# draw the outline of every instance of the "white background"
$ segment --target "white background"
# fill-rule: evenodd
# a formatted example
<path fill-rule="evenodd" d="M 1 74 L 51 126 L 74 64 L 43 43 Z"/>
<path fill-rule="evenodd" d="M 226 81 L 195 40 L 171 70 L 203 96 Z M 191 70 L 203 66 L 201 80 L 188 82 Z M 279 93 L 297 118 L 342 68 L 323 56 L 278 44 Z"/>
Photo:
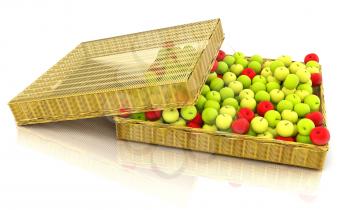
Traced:
<path fill-rule="evenodd" d="M 233 1 L 138 1 L 15 1 L 0 1 L 0 114 L 0 209 L 85 209 L 172 209 L 181 208 L 220 209 L 224 207 L 231 209 L 332 209 L 339 205 L 343 209 L 349 209 L 349 152 L 350 146 L 348 97 L 350 72 L 349 55 L 349 7 L 346 1 Z M 238 50 L 250 55 L 256 53 L 272 58 L 284 54 L 289 54 L 296 60 L 302 60 L 305 54 L 312 52 L 318 53 L 323 69 L 328 124 L 331 134 L 330 150 L 323 172 L 246 160 L 209 155 L 145 145 L 134 144 L 115 140 L 113 125 L 104 119 L 87 120 L 17 128 L 7 104 L 9 100 L 22 90 L 80 42 L 90 40 L 214 18 L 221 17 L 225 34 L 225 48 L 228 53 Z"/>

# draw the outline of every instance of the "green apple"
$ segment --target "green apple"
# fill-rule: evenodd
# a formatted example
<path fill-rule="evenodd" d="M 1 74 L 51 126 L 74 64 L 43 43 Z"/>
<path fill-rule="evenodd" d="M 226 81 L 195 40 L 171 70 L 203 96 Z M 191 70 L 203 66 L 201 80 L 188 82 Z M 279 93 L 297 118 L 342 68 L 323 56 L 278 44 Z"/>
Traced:
<path fill-rule="evenodd" d="M 315 67 L 319 69 L 320 69 L 320 65 L 317 61 L 311 60 L 306 63 L 306 67 Z"/>
<path fill-rule="evenodd" d="M 320 105 L 320 98 L 316 95 L 313 94 L 306 96 L 304 100 L 304 103 L 308 104 L 310 106 L 310 110 L 313 111 L 319 111 Z"/>
<path fill-rule="evenodd" d="M 228 98 L 233 98 L 234 96 L 234 92 L 231 88 L 227 87 L 225 87 L 220 90 L 221 100 L 224 100 Z"/>
<path fill-rule="evenodd" d="M 269 66 L 271 71 L 274 73 L 275 72 L 275 68 L 276 69 L 279 67 L 285 67 L 284 63 L 282 61 L 278 60 L 275 60 L 271 62 Z"/>
<path fill-rule="evenodd" d="M 266 87 L 265 84 L 258 82 L 255 83 L 250 86 L 252 87 L 250 87 L 253 92 L 256 93 L 259 91 L 263 90 L 266 91 Z"/>
<path fill-rule="evenodd" d="M 236 79 L 236 75 L 234 73 L 230 72 L 226 72 L 223 76 L 224 83 L 226 86 L 231 82 L 235 81 Z"/>
<path fill-rule="evenodd" d="M 313 89 L 311 85 L 309 84 L 300 84 L 297 89 L 298 90 L 304 90 L 308 92 L 310 94 L 314 93 L 313 92 Z"/>
<path fill-rule="evenodd" d="M 285 110 L 293 110 L 293 103 L 287 100 L 280 100 L 282 101 L 278 102 L 276 109 L 281 113 Z"/>
<path fill-rule="evenodd" d="M 249 60 L 252 61 L 256 61 L 260 63 L 261 64 L 263 64 L 263 60 L 264 61 L 262 57 L 263 56 L 261 56 L 257 54 L 256 54 L 252 56 L 251 56 Z"/>
<path fill-rule="evenodd" d="M 204 106 L 204 109 L 209 108 L 213 108 L 217 110 L 218 112 L 220 108 L 220 105 L 218 101 L 212 100 L 207 100 Z"/>
<path fill-rule="evenodd" d="M 292 58 L 290 56 L 286 55 L 283 55 L 277 58 L 277 60 L 279 60 L 283 62 L 286 67 L 290 66 L 290 65 L 292 62 Z"/>
<path fill-rule="evenodd" d="M 216 119 L 215 123 L 217 128 L 220 130 L 225 130 L 231 127 L 232 119 L 231 115 L 227 114 L 219 114 Z"/>
<path fill-rule="evenodd" d="M 244 89 L 249 88 L 251 84 L 251 79 L 246 75 L 240 75 L 237 79 L 237 81 L 241 82 L 243 86 Z"/>
<path fill-rule="evenodd" d="M 277 133 L 275 129 L 270 127 L 268 127 L 267 131 L 273 135 L 273 137 L 277 136 Z"/>
<path fill-rule="evenodd" d="M 267 82 L 275 82 L 280 83 L 280 81 L 275 78 L 275 77 L 271 75 L 267 77 Z"/>
<path fill-rule="evenodd" d="M 216 91 L 218 91 L 224 87 L 224 81 L 220 78 L 217 78 L 213 79 L 210 83 L 210 89 Z"/>
<path fill-rule="evenodd" d="M 305 90 L 297 90 L 296 89 L 295 94 L 298 95 L 302 102 L 303 100 L 304 102 L 304 98 L 309 95 L 311 94 L 307 91 Z"/>
<path fill-rule="evenodd" d="M 162 116 L 163 120 L 167 123 L 172 123 L 176 122 L 179 118 L 179 113 L 177 109 L 175 108 L 167 108 L 169 109 L 164 109 L 162 112 Z"/>
<path fill-rule="evenodd" d="M 196 104 L 195 104 L 199 112 L 203 112 L 202 111 L 204 108 L 204 106 L 207 100 L 203 95 L 199 95 L 198 100 L 197 98 Z"/>
<path fill-rule="evenodd" d="M 208 85 L 204 85 L 201 89 L 201 93 L 204 97 L 209 91 L 210 93 L 210 89 Z"/>
<path fill-rule="evenodd" d="M 280 88 L 280 84 L 277 82 L 268 82 L 266 85 L 266 89 L 269 94 L 272 90 L 277 89 L 279 90 Z"/>
<path fill-rule="evenodd" d="M 270 67 L 270 64 L 273 62 L 270 60 L 266 60 L 263 64 L 262 68 L 263 66 L 263 68 Z"/>
<path fill-rule="evenodd" d="M 244 69 L 244 67 L 240 64 L 233 64 L 230 68 L 230 72 L 234 73 L 236 76 L 239 76 Z"/>
<path fill-rule="evenodd" d="M 206 94 L 206 99 L 209 100 L 214 100 L 218 102 L 222 101 L 221 100 L 221 94 L 219 92 L 215 91 L 211 91 Z"/>
<path fill-rule="evenodd" d="M 296 138 L 296 141 L 300 143 L 311 144 L 312 144 L 311 140 L 309 135 L 304 135 L 298 134 Z"/>
<path fill-rule="evenodd" d="M 254 92 L 250 89 L 245 89 L 241 91 L 239 95 L 240 100 L 242 100 L 242 99 L 247 97 L 252 98 L 254 98 Z"/>
<path fill-rule="evenodd" d="M 216 126 L 217 125 L 212 125 L 204 124 L 202 128 L 203 130 L 211 132 L 214 132 L 218 130 Z"/>
<path fill-rule="evenodd" d="M 146 120 L 145 113 L 141 112 L 143 113 L 132 113 L 130 116 L 131 119 L 143 120 L 144 122 Z"/>
<path fill-rule="evenodd" d="M 240 103 L 240 107 L 243 108 L 247 108 L 253 110 L 254 110 L 256 106 L 256 102 L 254 98 L 248 97 L 241 99 Z"/>
<path fill-rule="evenodd" d="M 186 122 L 183 118 L 179 117 L 180 118 L 176 121 L 170 124 L 174 125 L 181 126 L 186 126 Z"/>
<path fill-rule="evenodd" d="M 272 76 L 272 72 L 270 68 L 271 67 L 265 67 L 265 69 L 264 67 L 260 73 L 262 77 L 263 75 L 265 78 L 269 76 Z"/>
<path fill-rule="evenodd" d="M 290 64 L 289 69 L 291 73 L 295 74 L 297 71 L 297 70 L 301 69 L 305 69 L 306 67 L 303 63 L 299 62 L 294 62 Z"/>
<path fill-rule="evenodd" d="M 238 101 L 234 98 L 228 98 L 226 99 L 222 102 L 222 106 L 226 106 L 228 105 L 234 107 L 237 111 L 239 107 L 239 105 Z"/>
<path fill-rule="evenodd" d="M 299 120 L 297 124 L 297 129 L 299 134 L 304 135 L 309 135 L 312 129 L 316 127 L 315 126 L 312 120 L 305 118 L 300 120 Z"/>
<path fill-rule="evenodd" d="M 247 135 L 253 136 L 257 136 L 257 135 L 254 130 L 253 130 L 251 126 L 250 125 L 249 131 L 248 129 Z"/>
<path fill-rule="evenodd" d="M 197 110 L 195 106 L 184 106 L 186 107 L 182 107 L 180 111 L 181 115 L 182 118 L 186 120 L 190 120 L 194 119 L 197 114 Z"/>
<path fill-rule="evenodd" d="M 202 113 L 202 119 L 206 124 L 211 125 L 215 124 L 215 121 L 218 115 L 218 111 L 216 109 L 209 107 L 207 108 L 205 108 Z"/>
<path fill-rule="evenodd" d="M 245 54 L 242 52 L 235 52 L 233 55 L 233 56 L 235 59 L 236 60 L 240 58 L 245 58 Z"/>
<path fill-rule="evenodd" d="M 248 64 L 248 68 L 250 68 L 254 70 L 257 74 L 261 72 L 261 64 L 257 61 L 252 61 Z"/>
<path fill-rule="evenodd" d="M 286 96 L 285 99 L 286 100 L 292 102 L 293 106 L 294 106 L 299 103 L 301 103 L 301 101 L 300 97 L 296 94 L 290 94 Z"/>
<path fill-rule="evenodd" d="M 233 118 L 234 118 L 236 114 L 236 110 L 233 106 L 227 105 L 223 106 L 220 108 L 220 109 L 219 113 L 222 114 L 227 114 L 231 116 Z"/>
<path fill-rule="evenodd" d="M 289 69 L 283 66 L 279 67 L 277 67 L 274 72 L 274 76 L 277 80 L 282 81 L 284 81 L 289 74 Z"/>
<path fill-rule="evenodd" d="M 285 96 L 283 92 L 281 90 L 275 89 L 271 91 L 270 94 L 271 100 L 272 102 L 277 104 L 279 102 L 284 99 L 284 95 Z"/>
<path fill-rule="evenodd" d="M 320 73 L 320 69 L 316 67 L 306 67 L 306 69 L 310 74 L 315 73 Z"/>
<path fill-rule="evenodd" d="M 277 124 L 281 119 L 281 117 L 280 113 L 275 110 L 270 110 L 265 113 L 264 118 L 268 121 L 269 127 L 274 128 L 275 128 Z"/>
<path fill-rule="evenodd" d="M 291 137 L 293 135 L 294 131 L 294 127 L 293 123 L 287 120 L 282 120 L 278 122 L 276 126 L 276 131 L 279 136 L 286 137 Z"/>
<path fill-rule="evenodd" d="M 283 120 L 287 120 L 293 123 L 296 123 L 298 120 L 298 114 L 295 112 L 291 110 L 284 110 L 283 112 L 282 110 L 281 116 Z"/>
<path fill-rule="evenodd" d="M 268 122 L 265 118 L 258 116 L 256 117 L 254 117 L 251 122 L 251 126 L 254 131 L 255 132 L 260 134 L 265 132 L 267 130 L 268 126 Z"/>
<path fill-rule="evenodd" d="M 295 74 L 299 77 L 299 81 L 302 83 L 305 83 L 309 81 L 311 77 L 310 71 L 309 73 L 306 69 L 298 69 L 296 73 Z"/>
<path fill-rule="evenodd" d="M 230 55 L 226 55 L 223 60 L 229 67 L 234 64 L 235 60 L 235 58 L 234 57 Z"/>
<path fill-rule="evenodd" d="M 226 62 L 222 61 L 219 61 L 218 64 L 216 72 L 220 74 L 223 74 L 227 72 L 229 68 L 229 67 Z"/>
<path fill-rule="evenodd" d="M 297 88 L 297 87 L 299 83 L 299 77 L 296 75 L 294 74 L 291 74 L 287 75 L 287 76 L 283 83 L 284 87 L 288 88 L 289 89 L 293 89 Z"/>
<path fill-rule="evenodd" d="M 259 91 L 255 94 L 255 99 L 257 102 L 266 101 L 270 101 L 270 94 L 267 92 L 263 90 Z"/>
<path fill-rule="evenodd" d="M 310 113 L 310 106 L 307 104 L 303 103 L 299 103 L 300 104 L 296 104 L 294 107 L 294 111 L 298 114 L 298 116 L 301 118 L 305 116 L 306 114 Z"/>
<path fill-rule="evenodd" d="M 281 91 L 282 89 L 282 91 L 285 95 L 285 96 L 290 94 L 294 94 L 296 90 L 297 89 L 289 89 L 285 87 L 282 87 Z"/>
<path fill-rule="evenodd" d="M 215 72 L 213 72 L 209 74 L 206 81 L 207 84 L 210 84 L 213 79 L 217 78 L 217 73 Z"/>
<path fill-rule="evenodd" d="M 260 75 L 257 75 L 253 78 L 252 83 L 253 84 L 259 82 L 264 84 L 268 83 L 267 82 L 266 78 Z"/>
<path fill-rule="evenodd" d="M 234 81 L 230 83 L 229 83 L 228 87 L 232 89 L 233 90 L 235 95 L 238 95 L 243 89 L 243 84 L 239 81 Z"/>
<path fill-rule="evenodd" d="M 266 132 L 256 135 L 259 137 L 265 138 L 272 139 L 274 138 L 273 134 L 272 134 L 268 131 L 264 131 Z"/>
<path fill-rule="evenodd" d="M 239 64 L 243 66 L 243 68 L 246 68 L 247 67 L 249 62 L 248 61 L 247 59 L 243 58 L 237 58 L 236 60 L 236 64 Z"/>

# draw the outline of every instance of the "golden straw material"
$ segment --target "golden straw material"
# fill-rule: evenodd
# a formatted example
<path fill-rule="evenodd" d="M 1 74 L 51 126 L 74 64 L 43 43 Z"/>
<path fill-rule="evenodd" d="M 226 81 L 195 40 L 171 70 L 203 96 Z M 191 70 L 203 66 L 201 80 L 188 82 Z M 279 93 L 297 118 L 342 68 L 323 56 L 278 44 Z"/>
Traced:
<path fill-rule="evenodd" d="M 155 109 L 161 109 L 173 107 L 180 107 L 194 103 L 197 97 L 220 47 L 224 38 L 220 19 L 211 20 L 161 29 L 81 43 L 72 51 L 22 92 L 10 101 L 9 105 L 14 115 L 18 125 L 30 124 L 79 119 L 139 112 Z"/>
<path fill-rule="evenodd" d="M 324 146 L 320 146 L 295 142 L 290 142 L 273 139 L 217 131 L 218 132 L 209 132 L 202 129 L 176 126 L 157 122 L 145 121 L 131 119 L 119 117 L 115 117 L 117 134 L 117 139 L 154 144 L 191 150 L 231 156 L 265 161 L 277 163 L 297 166 L 315 169 L 322 169 L 325 161 L 328 148 L 328 144 Z M 321 103 L 320 110 L 326 119 L 324 94 L 322 85 L 318 88 L 314 88 L 314 93 L 320 97 Z"/>

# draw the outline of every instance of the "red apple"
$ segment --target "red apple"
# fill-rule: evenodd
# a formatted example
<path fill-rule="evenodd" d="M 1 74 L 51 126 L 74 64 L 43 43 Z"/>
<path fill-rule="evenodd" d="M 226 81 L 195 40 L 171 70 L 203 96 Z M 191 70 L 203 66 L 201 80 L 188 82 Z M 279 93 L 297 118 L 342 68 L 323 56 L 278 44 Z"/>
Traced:
<path fill-rule="evenodd" d="M 315 125 L 315 126 L 319 126 L 323 125 L 324 121 L 324 117 L 322 113 L 318 111 L 313 112 L 309 113 L 305 116 L 305 117 L 313 121 Z"/>
<path fill-rule="evenodd" d="M 215 72 L 217 69 L 218 65 L 218 61 L 216 60 L 214 60 L 214 63 L 211 69 L 211 72 Z"/>
<path fill-rule="evenodd" d="M 250 68 L 246 68 L 242 71 L 241 75 L 245 75 L 249 77 L 251 78 L 249 79 L 253 79 L 256 74 L 254 70 Z"/>
<path fill-rule="evenodd" d="M 197 115 L 196 114 L 195 118 L 188 122 L 192 122 L 198 125 L 202 126 L 203 125 L 203 121 L 201 116 L 198 112 Z"/>
<path fill-rule="evenodd" d="M 306 64 L 307 62 L 312 60 L 318 62 L 319 62 L 319 56 L 318 58 L 317 54 L 313 53 L 309 53 L 311 54 L 306 55 L 304 59 L 304 63 Z"/>
<path fill-rule="evenodd" d="M 187 122 L 187 127 L 196 128 L 201 128 L 201 126 L 196 123 L 192 121 L 188 121 L 190 122 Z"/>
<path fill-rule="evenodd" d="M 292 137 L 288 137 L 276 136 L 275 139 L 285 141 L 295 142 L 295 139 Z"/>
<path fill-rule="evenodd" d="M 312 86 L 317 86 L 321 85 L 322 81 L 322 74 L 320 73 L 313 73 L 311 74 Z"/>
<path fill-rule="evenodd" d="M 254 117 L 254 112 L 248 108 L 241 108 L 238 113 L 237 116 L 238 114 L 238 118 L 243 118 L 247 120 L 249 123 Z"/>
<path fill-rule="evenodd" d="M 327 128 L 323 127 L 317 127 L 313 128 L 310 134 L 310 138 L 312 143 L 316 145 L 325 145 L 329 142 L 330 136 L 330 134 Z"/>
<path fill-rule="evenodd" d="M 221 74 L 217 74 L 217 77 L 222 79 L 223 77 L 223 75 Z"/>
<path fill-rule="evenodd" d="M 236 120 L 232 123 L 231 127 L 232 131 L 232 132 L 240 134 L 244 134 L 248 132 L 250 125 L 250 124 L 247 119 L 243 118 L 240 118 Z"/>
<path fill-rule="evenodd" d="M 222 61 L 226 55 L 226 54 L 223 50 L 219 50 L 216 60 L 218 61 Z"/>
<path fill-rule="evenodd" d="M 145 115 L 146 119 L 151 121 L 155 121 L 161 118 L 162 112 L 160 110 L 157 110 L 153 111 L 149 111 L 145 113 Z"/>
<path fill-rule="evenodd" d="M 270 110 L 274 110 L 274 105 L 269 101 L 264 101 L 260 102 L 257 106 L 257 112 L 260 116 L 264 117 L 265 113 Z"/>

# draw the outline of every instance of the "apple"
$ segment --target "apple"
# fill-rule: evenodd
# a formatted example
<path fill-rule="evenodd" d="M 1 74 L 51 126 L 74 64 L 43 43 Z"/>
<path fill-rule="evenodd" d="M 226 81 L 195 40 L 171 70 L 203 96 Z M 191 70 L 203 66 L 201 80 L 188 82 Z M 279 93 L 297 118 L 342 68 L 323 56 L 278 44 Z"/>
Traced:
<path fill-rule="evenodd" d="M 314 93 L 313 92 L 313 89 L 311 85 L 307 84 L 300 84 L 297 89 L 298 90 L 304 90 L 308 92 L 310 94 Z"/>
<path fill-rule="evenodd" d="M 266 101 L 270 101 L 270 94 L 268 92 L 261 90 L 262 91 L 258 91 L 255 95 L 255 99 L 257 102 Z"/>
<path fill-rule="evenodd" d="M 281 91 L 282 89 L 282 91 L 285 95 L 286 96 L 290 94 L 294 94 L 296 90 L 297 89 L 289 89 L 285 87 L 282 87 Z"/>
<path fill-rule="evenodd" d="M 234 73 L 237 77 L 240 75 L 244 68 L 241 64 L 233 64 L 230 68 L 230 72 Z"/>
<path fill-rule="evenodd" d="M 310 106 L 308 104 L 302 103 L 298 103 L 300 104 L 296 104 L 294 107 L 294 110 L 298 115 L 300 118 L 305 116 L 306 114 L 310 113 Z"/>
<path fill-rule="evenodd" d="M 273 137 L 277 136 L 277 133 L 275 129 L 270 127 L 268 127 L 267 132 L 271 133 L 273 136 Z M 266 118 L 265 117 L 265 119 L 266 119 Z"/>
<path fill-rule="evenodd" d="M 320 65 L 317 61 L 311 60 L 306 63 L 306 67 L 315 67 L 319 69 L 320 69 Z"/>
<path fill-rule="evenodd" d="M 290 56 L 286 55 L 283 55 L 279 57 L 278 56 L 277 60 L 282 61 L 286 67 L 290 66 L 290 65 L 292 62 L 292 58 Z"/>
<path fill-rule="evenodd" d="M 226 106 L 221 107 L 219 113 L 222 114 L 227 114 L 231 116 L 233 118 L 234 118 L 236 114 L 236 109 L 232 106 L 228 105 L 224 105 Z"/>
<path fill-rule="evenodd" d="M 293 142 L 296 140 L 292 137 L 286 137 L 280 136 L 276 136 L 275 139 L 285 141 Z"/>
<path fill-rule="evenodd" d="M 250 127 L 247 133 L 245 134 L 252 136 L 257 136 L 257 135 L 254 130 L 253 130 L 251 126 Z"/>
<path fill-rule="evenodd" d="M 196 124 L 195 122 L 190 121 L 186 123 L 187 128 L 188 127 L 195 128 L 201 128 L 201 125 Z"/>
<path fill-rule="evenodd" d="M 265 77 L 266 79 L 268 76 L 272 76 L 272 72 L 270 68 L 271 67 L 267 67 L 263 68 L 261 72 L 260 71 L 261 76 Z"/>
<path fill-rule="evenodd" d="M 174 125 L 181 126 L 186 126 L 186 122 L 183 118 L 179 117 L 178 120 L 170 124 Z"/>
<path fill-rule="evenodd" d="M 146 119 L 145 113 L 132 113 L 130 116 L 131 119 L 141 120 L 145 121 Z"/>
<path fill-rule="evenodd" d="M 206 96 L 207 93 L 210 92 L 210 87 L 208 85 L 204 85 L 201 89 L 201 94 L 204 96 Z"/>
<path fill-rule="evenodd" d="M 279 67 L 277 67 L 274 72 L 274 76 L 277 80 L 282 81 L 284 81 L 289 74 L 289 69 L 283 66 Z"/>
<path fill-rule="evenodd" d="M 270 67 L 270 65 L 272 61 L 270 60 L 266 60 L 263 64 L 262 68 L 263 66 L 263 68 Z"/>
<path fill-rule="evenodd" d="M 210 71 L 211 72 L 215 72 L 217 69 L 218 65 L 218 61 L 216 60 L 215 59 L 212 67 Z"/>
<path fill-rule="evenodd" d="M 204 106 L 207 100 L 203 95 L 199 95 L 198 99 L 197 100 L 195 105 L 200 113 L 201 111 L 202 113 L 202 111 L 204 108 Z"/>
<path fill-rule="evenodd" d="M 175 108 L 167 108 L 169 109 L 164 109 L 162 113 L 162 117 L 165 122 L 168 123 L 172 123 L 176 122 L 179 118 L 179 113 L 177 109 Z"/>
<path fill-rule="evenodd" d="M 293 89 L 297 88 L 297 87 L 299 83 L 299 77 L 297 75 L 293 74 L 291 74 L 287 75 L 287 76 L 283 83 L 283 86 L 289 89 Z"/>
<path fill-rule="evenodd" d="M 265 132 L 257 135 L 259 137 L 271 139 L 275 137 L 272 136 L 274 135 L 270 133 L 271 132 L 266 131 Z"/>
<path fill-rule="evenodd" d="M 209 84 L 210 84 L 210 83 L 213 79 L 217 78 L 217 73 L 215 72 L 211 73 L 210 73 L 207 78 L 206 83 Z"/>
<path fill-rule="evenodd" d="M 294 127 L 293 123 L 287 120 L 282 120 L 278 122 L 276 126 L 276 131 L 279 136 L 286 137 L 291 137 L 293 135 L 294 131 Z"/>
<path fill-rule="evenodd" d="M 253 83 L 250 88 L 254 93 L 258 93 L 257 92 L 262 90 L 265 91 L 266 91 L 266 87 L 265 84 L 258 82 L 254 83 Z"/>
<path fill-rule="evenodd" d="M 233 133 L 244 134 L 245 134 L 249 131 L 250 125 L 247 119 L 243 118 L 240 118 L 236 120 L 232 123 L 231 128 Z"/>
<path fill-rule="evenodd" d="M 286 100 L 292 102 L 293 106 L 294 106 L 299 103 L 301 103 L 301 101 L 300 97 L 296 94 L 290 94 L 286 96 L 285 99 Z"/>
<path fill-rule="evenodd" d="M 310 67 L 306 67 L 306 70 L 311 74 L 316 73 L 320 73 L 320 69 L 316 67 L 312 67 L 308 66 Z"/>
<path fill-rule="evenodd" d="M 254 98 L 248 97 L 243 98 L 240 102 L 240 107 L 243 108 L 248 108 L 252 110 L 254 110 L 256 106 L 256 102 Z"/>
<path fill-rule="evenodd" d="M 311 144 L 312 144 L 311 140 L 309 135 L 304 135 L 298 134 L 296 138 L 296 141 L 300 143 Z"/>
<path fill-rule="evenodd" d="M 232 81 L 234 82 L 230 82 L 228 86 L 230 88 L 233 90 L 235 95 L 238 95 L 243 89 L 243 84 L 239 81 Z"/>
<path fill-rule="evenodd" d="M 250 98 L 254 98 L 254 92 L 250 89 L 246 89 L 242 90 L 239 94 L 239 99 L 242 100 L 242 99 L 247 97 Z"/>
<path fill-rule="evenodd" d="M 217 78 L 213 79 L 210 83 L 210 89 L 216 91 L 218 91 L 224 87 L 224 83 L 223 79 L 219 78 Z"/>
<path fill-rule="evenodd" d="M 219 114 L 216 119 L 215 123 L 217 128 L 220 130 L 225 130 L 231 127 L 232 119 L 231 115 L 227 114 Z"/>
<path fill-rule="evenodd" d="M 313 121 L 316 127 L 317 126 L 322 126 L 324 122 L 324 117 L 322 113 L 318 111 L 314 111 L 316 112 L 311 112 L 306 115 L 305 114 L 305 118 L 307 118 Z"/>
<path fill-rule="evenodd" d="M 221 100 L 224 100 L 228 98 L 233 98 L 234 96 L 234 92 L 231 88 L 227 87 L 225 87 L 220 90 Z"/>
<path fill-rule="evenodd" d="M 264 61 L 262 57 L 263 56 L 261 56 L 257 54 L 256 54 L 252 56 L 251 56 L 249 60 L 252 61 L 256 61 L 260 63 L 261 64 L 263 64 L 263 60 Z"/>
<path fill-rule="evenodd" d="M 305 69 L 298 69 L 295 74 L 299 77 L 299 81 L 302 83 L 305 83 L 309 81 L 311 77 L 311 76 L 310 72 Z"/>
<path fill-rule="evenodd" d="M 311 54 L 306 55 L 304 59 L 304 63 L 306 63 L 312 60 L 318 62 L 319 62 L 319 56 L 318 58 L 317 54 L 313 53 L 309 53 Z"/>
<path fill-rule="evenodd" d="M 254 131 L 255 132 L 259 134 L 263 133 L 267 130 L 268 126 L 268 123 L 266 119 L 262 117 L 256 116 L 258 117 L 253 118 L 251 122 L 251 126 Z"/>
<path fill-rule="evenodd" d="M 291 110 L 283 110 L 281 114 L 281 116 L 283 120 L 287 120 L 293 123 L 296 123 L 298 120 L 298 114 L 295 112 Z"/>
<path fill-rule="evenodd" d="M 272 72 L 274 73 L 277 68 L 280 67 L 285 67 L 284 63 L 282 61 L 278 60 L 275 60 L 271 62 L 269 66 Z"/>
<path fill-rule="evenodd" d="M 197 114 L 197 110 L 195 106 L 184 106 L 186 107 L 182 107 L 180 111 L 181 115 L 182 118 L 186 120 L 191 120 L 195 118 Z"/>
<path fill-rule="evenodd" d="M 280 81 L 278 80 L 273 76 L 268 76 L 267 78 L 267 82 L 276 82 L 280 84 Z"/>
<path fill-rule="evenodd" d="M 235 59 L 236 60 L 240 58 L 245 58 L 245 54 L 242 52 L 235 52 L 233 55 L 233 56 Z"/>
<path fill-rule="evenodd" d="M 224 106 L 228 105 L 234 107 L 237 111 L 239 107 L 239 105 L 238 101 L 234 98 L 227 98 L 222 102 L 222 106 Z"/>
<path fill-rule="evenodd" d="M 287 100 L 280 100 L 282 101 L 278 102 L 277 107 L 276 106 L 277 111 L 281 113 L 285 110 L 293 110 L 294 105 L 293 104 L 293 103 Z"/>
<path fill-rule="evenodd" d="M 246 75 L 240 75 L 237 79 L 237 81 L 241 82 L 243 86 L 243 88 L 249 88 L 251 84 L 251 80 L 250 77 L 249 77 Z"/>
<path fill-rule="evenodd" d="M 295 74 L 297 71 L 297 70 L 301 69 L 305 69 L 306 67 L 303 63 L 299 62 L 294 62 L 290 64 L 289 69 L 291 73 Z"/>
<path fill-rule="evenodd" d="M 156 111 L 151 111 L 145 112 L 145 116 L 147 120 L 154 121 L 159 120 L 161 118 L 162 112 L 159 110 L 154 110 Z"/>
<path fill-rule="evenodd" d="M 223 76 L 224 84 L 227 85 L 231 82 L 235 81 L 236 79 L 236 75 L 234 73 L 230 72 L 226 72 Z"/>
<path fill-rule="evenodd" d="M 320 107 L 320 102 L 321 104 L 319 97 L 316 95 L 313 94 L 306 96 L 304 100 L 304 103 L 308 104 L 310 106 L 310 110 L 313 111 L 318 111 Z"/>
<path fill-rule="evenodd" d="M 325 145 L 329 142 L 330 136 L 330 134 L 327 128 L 323 127 L 316 127 L 311 131 L 310 136 L 310 138 L 313 144 L 318 145 L 320 146 Z"/>
<path fill-rule="evenodd" d="M 322 74 L 320 73 L 312 73 L 311 76 L 312 86 L 320 86 L 322 82 Z"/>
<path fill-rule="evenodd" d="M 294 133 L 293 131 L 292 137 L 295 137 L 298 133 L 297 125 L 295 124 L 293 124 L 294 128 Z"/>
<path fill-rule="evenodd" d="M 252 82 L 253 84 L 259 82 L 264 84 L 268 83 L 267 82 L 266 78 L 260 75 L 257 75 L 253 78 Z"/>
<path fill-rule="evenodd" d="M 247 76 L 252 80 L 256 75 L 255 71 L 253 69 L 249 68 L 245 68 L 242 72 L 241 75 L 246 75 Z"/>
<path fill-rule="evenodd" d="M 280 84 L 277 82 L 268 82 L 266 85 L 266 90 L 269 94 L 272 90 L 277 89 L 279 90 L 280 88 Z"/>
<path fill-rule="evenodd" d="M 237 58 L 236 60 L 236 64 L 239 64 L 243 66 L 243 68 L 246 68 L 247 67 L 249 62 L 248 63 L 247 59 L 243 58 Z"/>
<path fill-rule="evenodd" d="M 189 121 L 195 123 L 202 126 L 203 125 L 203 121 L 201 116 L 198 112 L 195 117 L 191 120 Z"/>
<path fill-rule="evenodd" d="M 234 64 L 235 60 L 235 58 L 234 57 L 230 55 L 226 55 L 223 60 L 223 62 L 225 62 L 229 67 Z"/>
<path fill-rule="evenodd" d="M 308 91 L 304 90 L 297 90 L 296 89 L 295 94 L 298 95 L 301 100 L 302 102 L 306 96 L 310 95 L 310 93 Z"/>
<path fill-rule="evenodd" d="M 247 108 L 241 108 L 237 114 L 238 118 L 244 118 L 250 122 L 254 117 L 254 112 L 251 110 Z"/>
<path fill-rule="evenodd" d="M 254 70 L 256 74 L 260 73 L 261 71 L 261 64 L 257 61 L 252 61 L 248 64 L 248 68 L 250 68 Z"/>
<path fill-rule="evenodd" d="M 299 134 L 304 135 L 309 135 L 312 129 L 316 127 L 315 126 L 312 120 L 306 118 L 302 118 L 304 119 L 299 120 L 297 124 L 297 129 Z"/>
<path fill-rule="evenodd" d="M 209 100 L 213 100 L 219 102 L 221 101 L 221 94 L 219 92 L 215 91 L 211 91 L 206 94 L 206 99 Z"/>
<path fill-rule="evenodd" d="M 274 108 L 273 104 L 269 101 L 264 101 L 260 102 L 257 106 L 257 111 L 258 115 L 263 116 L 264 116 L 267 111 L 274 110 Z"/>
<path fill-rule="evenodd" d="M 218 111 L 216 109 L 209 107 L 207 108 L 205 108 L 202 113 L 202 119 L 206 124 L 211 125 L 215 124 L 215 121 L 218 115 Z"/>
<path fill-rule="evenodd" d="M 281 90 L 275 89 L 271 91 L 270 94 L 271 100 L 273 103 L 277 103 L 284 99 L 284 94 Z"/>
<path fill-rule="evenodd" d="M 223 50 L 219 50 L 216 60 L 221 61 L 225 58 L 226 54 Z"/>
<path fill-rule="evenodd" d="M 204 109 L 209 108 L 213 108 L 217 110 L 218 112 L 220 108 L 220 105 L 218 101 L 212 100 L 207 100 L 204 106 Z"/>
<path fill-rule="evenodd" d="M 213 132 L 217 131 L 218 130 L 216 126 L 217 125 L 210 125 L 207 124 L 203 125 L 202 129 L 206 131 Z"/>

